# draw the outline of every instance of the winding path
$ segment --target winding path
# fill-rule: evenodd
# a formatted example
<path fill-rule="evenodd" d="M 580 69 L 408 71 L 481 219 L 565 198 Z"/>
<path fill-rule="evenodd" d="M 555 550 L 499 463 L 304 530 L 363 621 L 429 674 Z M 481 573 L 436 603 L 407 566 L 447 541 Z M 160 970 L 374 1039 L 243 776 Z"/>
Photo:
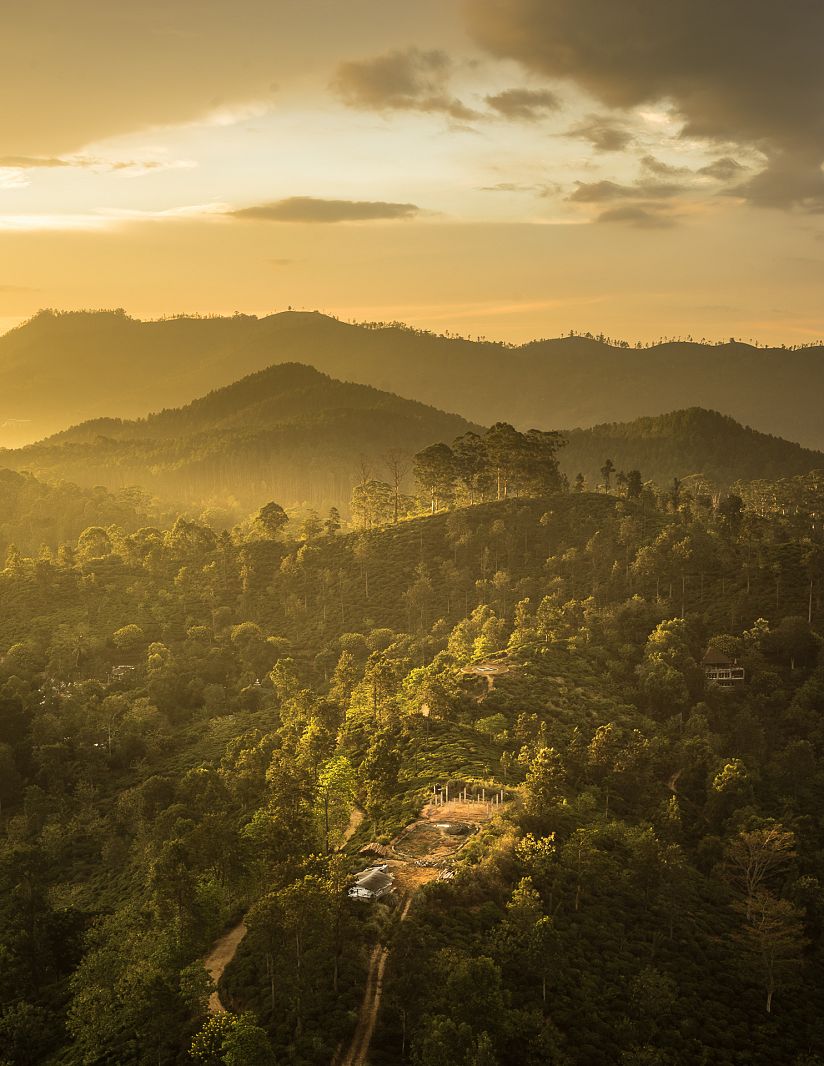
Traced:
<path fill-rule="evenodd" d="M 210 995 L 208 1007 L 210 1013 L 219 1013 L 224 1012 L 228 1009 L 221 1001 L 217 987 L 226 968 L 235 956 L 239 945 L 246 934 L 247 928 L 245 921 L 241 920 L 216 941 L 211 950 L 204 960 L 204 967 L 215 985 L 215 989 Z"/>
<path fill-rule="evenodd" d="M 348 1049 L 341 1056 L 340 1051 L 333 1061 L 333 1066 L 367 1066 L 369 1052 L 382 1000 L 384 972 L 389 955 L 389 948 L 378 943 L 373 950 L 370 959 L 367 980 L 355 1030 Z M 421 818 L 407 826 L 390 844 L 393 848 L 410 832 L 423 825 L 448 821 L 468 822 L 476 826 L 493 818 L 493 807 L 487 804 L 453 800 L 443 804 L 426 804 L 421 813 Z M 402 923 L 407 918 L 416 892 L 422 885 L 436 878 L 442 866 L 434 863 L 425 866 L 397 850 L 396 857 L 388 862 L 398 880 L 399 893 L 403 901 L 397 920 Z M 446 859 L 447 855 L 437 845 L 427 853 L 430 858 Z M 454 857 L 460 850 L 463 842 L 449 848 L 448 855 Z"/>
<path fill-rule="evenodd" d="M 342 850 L 360 826 L 364 818 L 364 812 L 358 807 L 353 807 L 347 827 L 344 832 L 341 842 L 338 846 L 337 850 Z"/>
<path fill-rule="evenodd" d="M 355 1031 L 348 1051 L 339 1066 L 366 1066 L 369 1051 L 381 1003 L 384 973 L 390 949 L 379 944 L 375 948 L 371 955 L 367 981 Z M 409 913 L 412 901 L 410 896 L 405 902 L 399 916 L 399 921 L 404 921 Z"/>
<path fill-rule="evenodd" d="M 234 958 L 240 944 L 247 932 L 246 920 L 242 919 L 216 941 L 203 961 L 204 966 L 215 987 L 209 998 L 208 1008 L 210 1013 L 221 1013 L 228 1009 L 221 1000 L 217 988 L 225 970 Z M 350 819 L 337 850 L 342 849 L 360 826 L 364 817 L 363 811 L 355 806 L 350 815 Z"/>

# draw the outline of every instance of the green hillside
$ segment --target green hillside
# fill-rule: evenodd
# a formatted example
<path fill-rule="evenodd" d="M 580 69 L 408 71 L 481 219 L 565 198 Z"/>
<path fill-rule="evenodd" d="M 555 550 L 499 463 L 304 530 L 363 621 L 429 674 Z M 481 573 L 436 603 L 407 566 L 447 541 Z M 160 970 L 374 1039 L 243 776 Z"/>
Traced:
<path fill-rule="evenodd" d="M 567 446 L 560 454 L 561 466 L 571 480 L 580 471 L 593 486 L 602 480 L 601 468 L 607 458 L 611 458 L 618 470 L 640 469 L 644 477 L 665 486 L 675 477 L 683 479 L 696 474 L 717 488 L 725 488 L 739 480 L 772 479 L 806 474 L 815 469 L 824 469 L 824 453 L 806 449 L 798 444 L 753 430 L 716 411 L 692 408 L 652 418 L 641 418 L 628 423 L 609 423 L 582 430 L 565 431 Z"/>
<path fill-rule="evenodd" d="M 260 371 L 179 409 L 169 409 L 140 420 L 99 419 L 71 428 L 35 445 L 0 453 L 0 465 L 91 486 L 103 484 L 112 489 L 138 484 L 152 494 L 193 505 L 236 505 L 249 510 L 275 498 L 285 505 L 348 506 L 351 490 L 367 469 L 371 476 L 384 476 L 387 456 L 396 451 L 409 459 L 417 451 L 444 436 L 451 437 L 473 428 L 462 418 L 365 386 L 335 381 L 311 367 L 285 363 Z"/>
<path fill-rule="evenodd" d="M 0 1046 L 11 1066 L 180 1066 L 195 1062 L 327 1066 L 356 1039 L 358 1013 L 375 986 L 370 960 L 381 959 L 383 995 L 368 1060 L 377 1065 L 588 1066 L 640 1063 L 813 1066 L 823 1053 L 821 924 L 824 670 L 819 660 L 824 613 L 824 556 L 815 517 L 824 504 L 816 479 L 806 479 L 807 510 L 787 509 L 776 485 L 756 512 L 737 497 L 703 505 L 645 491 L 638 500 L 576 492 L 479 504 L 363 533 L 273 531 L 258 519 L 221 534 L 183 518 L 164 528 L 91 527 L 53 556 L 15 554 L 0 573 Z M 368 905 L 346 895 L 355 873 L 422 812 L 435 784 L 506 795 L 503 809 L 481 804 L 430 811 L 429 835 L 458 823 L 467 845 L 424 864 L 390 855 L 396 890 Z M 243 917 L 249 930 L 218 984 L 228 1012 L 210 1020 L 204 958 L 221 933 Z M 728 690 L 708 681 L 699 663 L 708 644 L 742 663 L 746 679 Z"/>
<path fill-rule="evenodd" d="M 757 349 L 745 344 L 664 343 L 645 349 L 612 346 L 595 338 L 578 336 L 536 341 L 519 347 L 440 336 L 397 326 L 378 328 L 347 324 L 316 313 L 287 312 L 266 317 L 184 318 L 144 323 L 120 313 L 46 313 L 0 338 L 0 443 L 15 447 L 82 421 L 107 416 L 134 418 L 158 407 L 174 407 L 277 362 L 297 362 L 311 365 L 333 376 L 367 384 L 459 413 L 482 425 L 503 419 L 521 428 L 581 427 L 608 421 L 621 421 L 691 406 L 721 409 L 745 424 L 817 447 L 824 447 L 824 424 L 818 399 L 824 385 L 823 349 Z"/>

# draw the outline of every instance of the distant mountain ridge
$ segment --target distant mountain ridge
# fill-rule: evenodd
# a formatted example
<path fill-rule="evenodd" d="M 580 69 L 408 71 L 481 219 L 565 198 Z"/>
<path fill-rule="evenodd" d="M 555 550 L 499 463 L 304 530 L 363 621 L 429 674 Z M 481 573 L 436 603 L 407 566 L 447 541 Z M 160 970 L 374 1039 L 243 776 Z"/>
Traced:
<path fill-rule="evenodd" d="M 617 469 L 640 469 L 644 478 L 665 486 L 674 477 L 701 476 L 719 488 L 727 488 L 737 481 L 768 480 L 805 474 L 816 469 L 824 470 L 824 453 L 804 448 L 798 444 L 754 430 L 717 411 L 692 408 L 624 423 L 609 423 L 582 430 L 565 431 L 567 445 L 560 453 L 561 466 L 570 479 L 581 471 L 592 486 L 602 480 L 600 470 L 607 458 L 612 459 Z"/>
<path fill-rule="evenodd" d="M 666 343 L 643 349 L 615 347 L 593 338 L 578 336 L 532 342 L 519 347 L 440 336 L 393 326 L 378 328 L 348 324 L 317 313 L 286 312 L 265 317 L 183 318 L 143 322 L 118 312 L 43 313 L 0 338 L 0 445 L 21 445 L 82 421 L 103 416 L 133 418 L 163 407 L 175 407 L 272 364 L 293 362 L 310 365 L 336 377 L 407 396 L 485 425 L 503 419 L 523 428 L 583 427 L 694 407 L 717 409 L 758 430 L 801 441 L 809 447 L 824 447 L 824 414 L 819 398 L 824 392 L 824 348 L 762 349 L 739 343 L 710 345 L 688 342 Z"/>
<path fill-rule="evenodd" d="M 114 490 L 135 484 L 167 500 L 196 505 L 236 503 L 241 510 L 253 510 L 271 498 L 285 505 L 347 506 L 352 488 L 367 470 L 369 476 L 386 479 L 385 459 L 394 449 L 408 457 L 438 439 L 450 439 L 476 427 L 460 417 L 366 386 L 336 381 L 312 367 L 283 363 L 255 373 L 177 409 L 168 409 L 139 420 L 104 418 L 82 423 L 22 449 L 0 451 L 0 467 L 29 471 L 41 477 L 73 481 L 85 486 L 104 485 Z"/>

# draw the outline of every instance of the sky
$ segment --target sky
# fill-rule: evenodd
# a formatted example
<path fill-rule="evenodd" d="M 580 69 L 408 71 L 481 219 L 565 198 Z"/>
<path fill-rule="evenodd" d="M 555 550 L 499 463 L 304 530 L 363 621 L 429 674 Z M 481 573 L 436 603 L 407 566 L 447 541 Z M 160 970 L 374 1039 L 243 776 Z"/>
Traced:
<path fill-rule="evenodd" d="M 818 0 L 457 0 L 146 0 L 131 5 L 99 0 L 30 0 L 5 7 L 0 45 L 0 332 L 47 306 L 64 309 L 119 307 L 140 318 L 180 313 L 269 313 L 292 307 L 518 342 L 578 330 L 636 342 L 672 335 L 794 344 L 824 338 L 824 62 L 824 5 Z"/>

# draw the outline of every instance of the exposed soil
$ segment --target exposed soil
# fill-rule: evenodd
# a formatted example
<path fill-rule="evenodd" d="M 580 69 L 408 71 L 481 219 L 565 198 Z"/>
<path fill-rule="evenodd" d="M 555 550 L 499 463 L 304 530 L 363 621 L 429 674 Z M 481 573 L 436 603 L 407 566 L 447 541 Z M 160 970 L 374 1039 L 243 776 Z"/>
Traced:
<path fill-rule="evenodd" d="M 451 800 L 442 804 L 428 803 L 421 812 L 422 819 L 434 822 L 446 822 L 464 823 L 470 825 L 479 825 L 490 820 L 504 805 L 493 804 L 489 801 Z"/>
<path fill-rule="evenodd" d="M 475 676 L 485 679 L 488 687 L 488 691 L 492 691 L 495 685 L 495 681 L 496 677 L 504 676 L 512 672 L 516 667 L 512 663 L 505 661 L 488 661 L 480 663 L 472 664 L 463 668 L 462 673 L 468 676 Z"/>
<path fill-rule="evenodd" d="M 204 967 L 214 983 L 217 986 L 226 968 L 233 959 L 247 931 L 246 922 L 242 920 L 217 940 L 204 960 Z M 343 848 L 362 823 L 364 816 L 363 811 L 356 807 L 351 812 L 350 819 L 339 846 L 339 850 Z M 217 988 L 210 994 L 209 1005 L 209 1013 L 219 1013 L 227 1010 L 220 998 Z"/>
<path fill-rule="evenodd" d="M 362 810 L 357 807 L 353 807 L 347 827 L 343 835 L 341 842 L 338 847 L 338 850 L 342 850 L 363 822 L 364 814 Z"/>
<path fill-rule="evenodd" d="M 500 810 L 500 806 L 481 802 L 452 801 L 442 804 L 429 804 L 423 809 L 421 818 L 406 828 L 390 845 L 395 857 L 386 861 L 387 870 L 395 877 L 395 892 L 403 901 L 398 920 L 403 922 L 409 913 L 415 893 L 421 886 L 441 877 L 455 856 L 483 822 L 487 822 Z M 378 944 L 371 955 L 367 982 L 355 1032 L 348 1050 L 343 1057 L 335 1059 L 335 1066 L 367 1066 L 370 1046 L 381 1003 L 384 972 L 389 953 L 387 948 Z"/>
<path fill-rule="evenodd" d="M 242 920 L 230 929 L 216 941 L 211 950 L 204 960 L 204 967 L 216 986 L 217 986 L 226 968 L 235 956 L 239 945 L 247 931 L 246 922 Z M 209 1005 L 210 1014 L 223 1012 L 227 1009 L 221 1000 L 217 988 L 210 994 Z"/>
<path fill-rule="evenodd" d="M 340 1066 L 367 1066 L 368 1054 L 380 1007 L 382 997 L 384 972 L 389 953 L 388 948 L 377 945 L 372 953 L 365 992 L 352 1042 L 346 1055 L 341 1061 Z M 401 922 L 405 920 L 410 910 L 412 899 L 408 897 L 397 919 Z"/>

